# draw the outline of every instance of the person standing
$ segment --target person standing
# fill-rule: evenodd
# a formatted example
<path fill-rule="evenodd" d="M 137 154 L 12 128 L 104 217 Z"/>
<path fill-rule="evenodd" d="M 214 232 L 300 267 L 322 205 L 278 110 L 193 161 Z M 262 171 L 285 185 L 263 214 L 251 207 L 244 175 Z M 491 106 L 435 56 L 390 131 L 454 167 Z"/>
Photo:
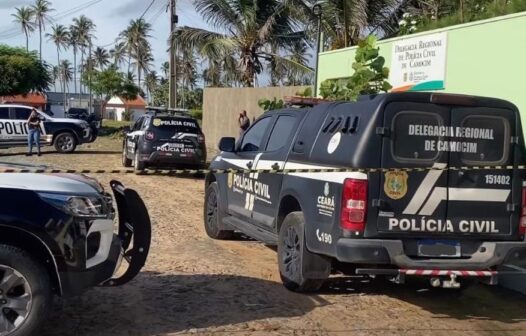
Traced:
<path fill-rule="evenodd" d="M 36 109 L 33 109 L 27 121 L 28 125 L 28 146 L 29 152 L 25 156 L 32 156 L 33 142 L 37 148 L 37 155 L 41 157 L 40 146 L 40 126 L 41 122 L 40 117 Z"/>
<path fill-rule="evenodd" d="M 244 110 L 244 111 L 240 113 L 238 121 L 239 126 L 240 130 L 240 138 L 244 133 L 250 126 L 250 119 L 248 118 L 246 110 Z"/>

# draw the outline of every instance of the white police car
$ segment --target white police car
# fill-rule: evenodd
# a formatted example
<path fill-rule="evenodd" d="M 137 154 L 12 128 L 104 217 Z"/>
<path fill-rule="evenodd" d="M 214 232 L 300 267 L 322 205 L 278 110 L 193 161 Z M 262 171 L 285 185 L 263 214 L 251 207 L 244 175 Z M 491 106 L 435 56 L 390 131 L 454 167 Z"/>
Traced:
<path fill-rule="evenodd" d="M 79 144 L 87 143 L 95 141 L 96 137 L 92 136 L 91 129 L 86 121 L 71 119 L 52 118 L 41 111 L 38 111 L 42 121 L 41 126 L 41 145 L 53 145 L 58 152 L 65 153 L 73 152 Z M 27 120 L 31 114 L 32 108 L 24 105 L 5 105 L 0 105 L 0 148 L 6 148 L 23 146 L 27 146 L 28 129 Z"/>

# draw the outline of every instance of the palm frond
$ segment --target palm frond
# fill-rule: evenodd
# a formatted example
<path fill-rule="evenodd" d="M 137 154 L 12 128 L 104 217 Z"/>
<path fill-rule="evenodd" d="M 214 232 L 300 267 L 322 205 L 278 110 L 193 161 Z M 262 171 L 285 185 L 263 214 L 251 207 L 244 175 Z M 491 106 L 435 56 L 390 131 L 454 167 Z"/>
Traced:
<path fill-rule="evenodd" d="M 230 29 L 233 27 L 238 27 L 242 24 L 238 13 L 234 9 L 231 5 L 231 1 L 227 0 L 196 0 L 195 5 L 196 11 L 202 15 L 206 22 L 216 28 L 225 29 Z"/>

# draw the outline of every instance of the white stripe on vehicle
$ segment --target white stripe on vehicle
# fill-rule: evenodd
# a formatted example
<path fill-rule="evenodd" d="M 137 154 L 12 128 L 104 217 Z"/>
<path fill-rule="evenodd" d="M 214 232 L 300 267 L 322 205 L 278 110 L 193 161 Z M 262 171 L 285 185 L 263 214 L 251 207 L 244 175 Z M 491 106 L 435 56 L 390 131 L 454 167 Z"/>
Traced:
<path fill-rule="evenodd" d="M 427 174 L 404 211 L 403 214 L 416 214 L 421 207 L 424 202 L 443 172 L 443 170 L 430 170 Z M 435 163 L 432 168 L 443 169 L 446 167 L 446 163 Z"/>

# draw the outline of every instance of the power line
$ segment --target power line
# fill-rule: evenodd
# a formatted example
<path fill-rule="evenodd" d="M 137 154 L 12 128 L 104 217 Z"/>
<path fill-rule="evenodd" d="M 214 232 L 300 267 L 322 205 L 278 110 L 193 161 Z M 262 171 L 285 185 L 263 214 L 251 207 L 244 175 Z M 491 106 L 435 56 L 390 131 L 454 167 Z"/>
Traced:
<path fill-rule="evenodd" d="M 157 0 L 152 0 L 146 9 L 140 17 L 139 20 L 141 20 L 146 14 L 150 9 L 155 2 Z"/>

